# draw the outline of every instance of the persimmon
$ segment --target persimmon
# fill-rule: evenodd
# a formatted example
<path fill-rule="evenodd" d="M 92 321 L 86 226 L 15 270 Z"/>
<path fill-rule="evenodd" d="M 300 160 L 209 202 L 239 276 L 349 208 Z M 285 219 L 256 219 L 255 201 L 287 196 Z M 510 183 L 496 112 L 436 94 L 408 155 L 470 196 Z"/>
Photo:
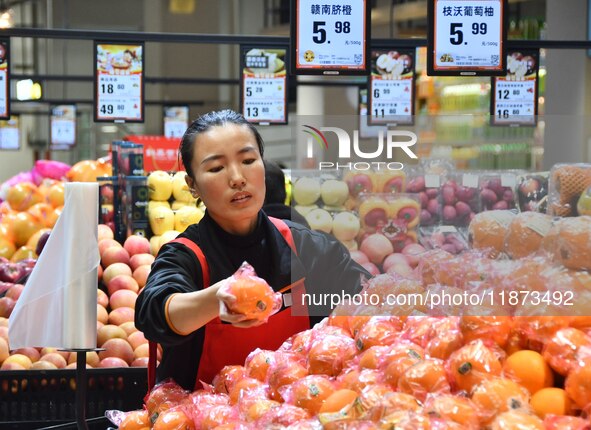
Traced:
<path fill-rule="evenodd" d="M 542 388 L 533 394 L 530 403 L 536 415 L 543 419 L 549 414 L 558 415 L 570 415 L 572 412 L 572 403 L 565 390 L 560 388 L 552 387 Z"/>
<path fill-rule="evenodd" d="M 342 336 L 327 335 L 320 337 L 313 342 L 308 355 L 308 370 L 310 374 L 322 374 L 330 376 L 335 376 L 339 374 L 346 363 L 350 361 L 357 353 L 354 340 L 348 337 Z"/>
<path fill-rule="evenodd" d="M 228 394 L 236 383 L 246 377 L 247 377 L 247 372 L 245 367 L 240 365 L 228 365 L 223 367 L 217 375 L 213 378 L 212 384 L 216 393 Z"/>
<path fill-rule="evenodd" d="M 275 356 L 275 352 L 273 351 L 263 350 L 257 349 L 248 355 L 245 361 L 246 374 L 249 377 L 257 379 L 260 381 L 265 381 L 267 374 L 268 369 L 270 365 L 274 362 Z"/>
<path fill-rule="evenodd" d="M 495 417 L 504 412 L 516 410 L 523 410 L 527 411 L 529 408 L 529 395 L 528 391 L 517 383 L 507 378 L 497 378 L 493 379 L 485 380 L 480 384 L 475 387 L 471 397 L 480 415 L 481 424 L 490 424 Z"/>
<path fill-rule="evenodd" d="M 178 407 L 160 412 L 152 427 L 153 430 L 193 430 L 195 429 L 193 421 L 183 410 Z"/>
<path fill-rule="evenodd" d="M 465 430 L 479 430 L 479 418 L 474 404 L 470 399 L 449 394 L 437 394 L 428 398 L 424 408 L 427 413 L 431 416 L 441 417 L 462 425 Z"/>
<path fill-rule="evenodd" d="M 464 346 L 453 353 L 447 361 L 447 370 L 453 387 L 459 390 L 463 390 L 470 393 L 473 388 L 483 381 L 494 378 L 500 375 L 502 370 L 501 364 L 499 360 L 492 350 L 486 347 L 480 339 Z"/>
<path fill-rule="evenodd" d="M 289 397 L 284 391 L 284 397 L 288 397 L 291 403 L 308 411 L 312 416 L 319 412 L 325 401 L 335 390 L 334 384 L 325 376 L 317 375 L 309 375 L 285 387 L 289 390 Z"/>
<path fill-rule="evenodd" d="M 568 395 L 581 410 L 591 404 L 591 359 L 586 358 L 573 368 L 572 368 L 567 376 L 565 383 L 565 390 Z"/>
<path fill-rule="evenodd" d="M 540 353 L 529 350 L 521 350 L 510 355 L 505 361 L 503 365 L 503 372 L 504 376 L 517 382 L 526 388 L 532 395 L 543 388 L 553 386 L 554 379 L 552 371 Z"/>
<path fill-rule="evenodd" d="M 591 337 L 580 330 L 571 327 L 567 327 L 559 330 L 545 343 L 542 354 L 544 358 L 553 370 L 562 375 L 566 376 L 571 369 L 576 365 L 579 359 L 579 354 L 582 348 L 591 349 Z"/>
<path fill-rule="evenodd" d="M 398 389 L 402 392 L 412 395 L 423 403 L 429 393 L 446 393 L 450 391 L 450 385 L 447 379 L 443 361 L 436 359 L 426 359 L 415 364 L 406 370 L 401 376 L 398 381 Z"/>
<path fill-rule="evenodd" d="M 147 410 L 137 410 L 126 413 L 125 417 L 119 426 L 119 430 L 143 430 L 150 429 L 151 423 L 149 415 Z"/>
<path fill-rule="evenodd" d="M 228 293 L 235 297 L 235 301 L 227 303 L 228 309 L 234 313 L 243 315 L 248 319 L 255 319 L 260 321 L 264 321 L 271 315 L 274 310 L 275 304 L 275 293 L 264 279 L 253 276 L 243 276 L 235 279 L 228 284 Z"/>
<path fill-rule="evenodd" d="M 534 415 L 520 411 L 508 411 L 498 415 L 492 423 L 491 430 L 520 430 L 524 429 L 533 430 L 545 430 L 544 422 L 541 419 Z"/>
<path fill-rule="evenodd" d="M 356 411 L 359 401 L 359 394 L 353 390 L 347 389 L 339 389 L 328 396 L 320 408 L 318 413 L 340 413 L 346 417 L 356 417 Z"/>

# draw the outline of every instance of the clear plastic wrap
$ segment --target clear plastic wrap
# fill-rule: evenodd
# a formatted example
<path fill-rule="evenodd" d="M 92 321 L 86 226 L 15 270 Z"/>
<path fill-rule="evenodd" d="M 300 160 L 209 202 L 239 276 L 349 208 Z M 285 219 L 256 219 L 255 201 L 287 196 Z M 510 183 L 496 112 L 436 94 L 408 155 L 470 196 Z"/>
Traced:
<path fill-rule="evenodd" d="M 468 226 L 475 214 L 481 211 L 480 196 L 478 185 L 479 177 L 477 173 L 459 172 L 457 173 L 451 173 L 446 176 L 441 189 L 443 209 L 442 210 L 443 224 L 463 228 Z"/>
<path fill-rule="evenodd" d="M 530 173 L 517 176 L 515 192 L 517 200 L 518 207 L 521 212 L 532 211 L 537 212 L 546 213 L 547 209 L 549 178 L 549 172 L 538 172 L 536 173 Z"/>
<path fill-rule="evenodd" d="M 552 226 L 552 217 L 543 213 L 531 212 L 523 212 L 516 215 L 511 221 L 506 232 L 504 240 L 504 246 L 506 254 L 513 259 L 522 258 L 535 253 L 540 249 L 544 238 L 548 233 Z"/>
<path fill-rule="evenodd" d="M 189 398 L 189 392 L 180 387 L 181 386 L 170 380 L 162 382 L 155 386 L 152 390 L 144 399 L 145 407 L 149 413 L 149 416 L 152 417 L 179 404 L 180 403 Z"/>
<path fill-rule="evenodd" d="M 301 363 L 301 358 L 294 354 L 287 352 L 277 355 L 275 362 L 270 364 L 267 374 L 267 379 L 266 381 L 269 386 L 269 397 L 273 400 L 281 402 L 284 400 L 280 393 L 280 388 L 290 384 L 308 375 L 308 372 L 304 364 Z"/>
<path fill-rule="evenodd" d="M 498 210 L 510 210 L 516 207 L 514 190 L 517 178 L 517 172 L 507 171 L 505 172 L 490 172 L 481 174 L 479 180 L 481 207 L 481 211 Z"/>
<path fill-rule="evenodd" d="M 454 226 L 438 226 L 427 228 L 421 227 L 420 231 L 419 242 L 422 246 L 429 250 L 434 249 L 442 249 L 451 254 L 456 255 L 468 250 L 469 247 L 467 242 L 462 233 Z"/>
<path fill-rule="evenodd" d="M 372 317 L 357 333 L 355 337 L 355 345 L 359 351 L 364 351 L 373 346 L 380 345 L 390 345 L 399 337 L 402 326 L 400 320 L 394 317 L 385 317 Z"/>
<path fill-rule="evenodd" d="M 437 416 L 452 421 L 461 425 L 466 430 L 479 430 L 479 418 L 476 406 L 469 398 L 448 394 L 434 394 L 428 395 L 424 407 L 425 411 L 431 416 Z"/>
<path fill-rule="evenodd" d="M 239 268 L 220 289 L 220 293 L 224 294 L 227 298 L 223 302 L 230 313 L 241 315 L 248 320 L 256 320 L 260 322 L 267 322 L 268 318 L 279 310 L 282 305 L 282 294 L 273 290 L 264 279 L 258 277 L 250 264 L 244 261 Z"/>
<path fill-rule="evenodd" d="M 514 211 L 504 210 L 494 210 L 477 214 L 470 223 L 468 231 L 468 239 L 473 248 L 487 251 L 488 255 L 493 258 L 500 256 L 504 253 L 504 245 L 505 239 L 509 226 L 515 215 Z"/>
<path fill-rule="evenodd" d="M 153 423 L 152 430 L 193 430 L 196 428 L 192 418 L 187 412 L 185 406 L 176 406 L 172 408 L 161 412 Z"/>
<path fill-rule="evenodd" d="M 327 335 L 319 333 L 314 339 L 308 354 L 308 372 L 311 374 L 319 374 L 331 376 L 335 376 L 339 374 L 348 362 L 354 358 L 357 354 L 356 343 L 353 339 L 347 336 L 337 335 Z"/>
<path fill-rule="evenodd" d="M 276 407 L 270 409 L 255 422 L 256 427 L 260 429 L 269 429 L 280 426 L 288 426 L 297 423 L 297 422 L 311 418 L 309 412 L 304 409 L 287 403 L 284 403 Z"/>
<path fill-rule="evenodd" d="M 246 373 L 248 377 L 254 378 L 260 381 L 266 381 L 267 373 L 269 367 L 275 360 L 276 351 L 264 350 L 257 348 L 248 355 L 245 362 Z"/>
<path fill-rule="evenodd" d="M 563 416 L 550 414 L 545 417 L 543 422 L 546 430 L 591 430 L 591 423 L 590 421 L 580 417 L 568 416 Z"/>
<path fill-rule="evenodd" d="M 581 215 L 591 215 L 591 181 L 591 164 L 577 163 L 579 164 L 557 164 L 553 166 L 550 172 L 548 203 L 548 214 L 555 216 L 567 217 Z"/>
<path fill-rule="evenodd" d="M 550 338 L 545 343 L 543 349 L 542 354 L 546 361 L 553 370 L 559 374 L 565 376 L 582 360 L 591 356 L 591 337 L 580 330 L 571 327 L 567 327 L 559 330 Z"/>
<path fill-rule="evenodd" d="M 407 183 L 406 192 L 417 194 L 421 205 L 420 220 L 421 226 L 430 226 L 439 224 L 441 221 L 442 207 L 441 194 L 442 174 L 430 173 L 419 167 L 414 167 L 409 170 L 409 179 Z"/>
<path fill-rule="evenodd" d="M 126 412 L 115 410 L 109 410 L 105 411 L 105 415 L 109 421 L 115 425 L 120 430 L 132 430 L 150 428 L 151 424 L 149 413 L 145 408 L 141 410 L 137 410 Z"/>
<path fill-rule="evenodd" d="M 494 378 L 501 375 L 502 367 L 499 359 L 492 349 L 486 347 L 481 340 L 477 340 L 463 346 L 459 349 L 452 353 L 446 364 L 449 379 L 454 390 L 463 391 L 470 394 L 474 388 L 484 381 Z"/>
<path fill-rule="evenodd" d="M 312 416 L 318 414 L 325 401 L 335 390 L 335 385 L 329 377 L 322 375 L 309 375 L 279 389 L 281 395 L 285 402 L 307 410 Z"/>
<path fill-rule="evenodd" d="M 227 365 L 222 368 L 214 378 L 212 382 L 213 389 L 215 393 L 222 394 L 228 394 L 236 383 L 247 376 L 247 371 L 245 367 L 240 365 Z"/>
<path fill-rule="evenodd" d="M 508 411 L 500 414 L 493 420 L 491 427 L 492 430 L 545 430 L 544 422 L 534 414 L 521 411 Z"/>
<path fill-rule="evenodd" d="M 553 255 L 554 259 L 570 269 L 591 271 L 591 216 L 578 216 L 580 217 L 566 218 L 562 219 L 556 222 L 542 243 L 542 247 Z"/>
<path fill-rule="evenodd" d="M 433 358 L 429 358 L 421 361 L 408 368 L 399 378 L 397 386 L 399 391 L 412 395 L 421 402 L 424 402 L 428 394 L 450 393 L 451 388 L 447 378 L 443 360 Z"/>
<path fill-rule="evenodd" d="M 590 387 L 591 383 L 591 359 L 587 357 L 580 360 L 574 368 L 572 368 L 567 377 L 565 383 L 565 389 L 566 393 L 575 403 L 576 407 L 584 411 L 588 417 L 589 405 L 591 405 L 591 391 Z"/>
<path fill-rule="evenodd" d="M 529 413 L 531 409 L 529 402 L 530 396 L 527 390 L 517 383 L 509 379 L 503 378 L 493 378 L 485 380 L 474 388 L 471 398 L 477 409 L 480 416 L 481 425 L 487 426 L 491 424 L 497 415 L 510 411 L 519 411 Z"/>

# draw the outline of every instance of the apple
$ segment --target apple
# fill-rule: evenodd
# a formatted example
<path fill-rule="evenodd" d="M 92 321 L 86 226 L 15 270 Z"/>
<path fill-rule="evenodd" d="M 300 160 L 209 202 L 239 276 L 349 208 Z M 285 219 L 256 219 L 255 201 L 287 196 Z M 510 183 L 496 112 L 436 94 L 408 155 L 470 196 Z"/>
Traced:
<path fill-rule="evenodd" d="M 309 225 L 311 229 L 316 230 L 322 231 L 326 233 L 330 233 L 332 228 L 333 221 L 330 213 L 323 209 L 315 209 L 306 214 L 305 218 Z"/>
<path fill-rule="evenodd" d="M 382 264 L 383 269 L 386 273 L 392 266 L 397 265 L 409 265 L 408 260 L 408 259 L 404 254 L 400 253 L 392 253 L 386 257 Z"/>
<path fill-rule="evenodd" d="M 577 202 L 577 213 L 580 215 L 591 215 L 591 187 L 588 187 L 580 196 Z"/>
<path fill-rule="evenodd" d="M 146 367 L 148 366 L 149 358 L 145 357 L 139 357 L 141 358 L 137 358 L 132 362 L 131 367 Z"/>
<path fill-rule="evenodd" d="M 130 235 L 125 241 L 123 247 L 128 253 L 130 257 L 131 257 L 137 254 L 146 254 L 150 252 L 150 244 L 148 239 L 142 236 L 136 235 Z"/>
<path fill-rule="evenodd" d="M 101 185 L 99 195 L 100 193 L 101 203 L 108 203 L 112 204 L 114 201 L 114 190 L 112 185 L 107 183 L 108 184 Z"/>
<path fill-rule="evenodd" d="M 108 340 L 103 344 L 101 348 L 104 348 L 104 351 L 100 351 L 98 355 L 101 360 L 110 357 L 116 357 L 120 358 L 129 364 L 133 361 L 134 357 L 132 348 L 128 341 L 124 339 L 114 338 Z"/>
<path fill-rule="evenodd" d="M 108 322 L 108 313 L 105 308 L 101 305 L 97 303 L 97 321 L 103 324 L 107 324 Z"/>
<path fill-rule="evenodd" d="M 315 209 L 318 209 L 318 206 L 314 204 L 315 205 L 305 205 L 307 206 L 299 205 L 295 205 L 294 209 L 301 215 L 305 217 L 309 212 Z"/>
<path fill-rule="evenodd" d="M 135 309 L 135 303 L 138 295 L 133 291 L 126 289 L 122 289 L 114 291 L 109 300 L 109 302 L 111 309 L 116 309 L 120 307 L 129 307 Z"/>
<path fill-rule="evenodd" d="M 382 235 L 377 233 L 368 236 L 361 242 L 360 250 L 365 253 L 370 261 L 371 262 L 377 265 L 381 264 L 387 255 L 388 255 L 394 252 L 393 246 L 389 239 Z"/>
<path fill-rule="evenodd" d="M 65 205 L 64 204 L 65 189 L 63 183 L 59 182 L 51 186 L 48 191 L 47 197 L 47 201 L 55 208 Z"/>
<path fill-rule="evenodd" d="M 442 188 L 442 195 L 443 201 L 445 205 L 454 205 L 457 200 L 455 194 L 455 190 L 452 186 L 448 185 L 444 185 Z"/>
<path fill-rule="evenodd" d="M 407 192 L 412 193 L 416 193 L 423 192 L 425 189 L 425 180 L 423 176 L 419 176 L 408 181 L 406 189 Z"/>
<path fill-rule="evenodd" d="M 101 282 L 104 270 L 100 264 L 99 264 L 97 268 L 97 278 L 99 282 Z"/>
<path fill-rule="evenodd" d="M 104 291 L 99 288 L 97 288 L 97 303 L 101 305 L 106 308 L 108 306 L 109 300 L 108 296 L 107 295 Z"/>
<path fill-rule="evenodd" d="M 2 363 L 9 357 L 10 353 L 8 343 L 5 339 L 0 337 L 0 363 Z"/>
<path fill-rule="evenodd" d="M 348 241 L 352 240 L 356 237 L 359 232 L 360 228 L 360 223 L 359 219 L 356 215 L 351 212 L 341 212 L 336 215 L 332 221 L 332 233 L 338 240 L 343 241 Z"/>
<path fill-rule="evenodd" d="M 103 368 L 112 368 L 129 367 L 128 363 L 127 363 L 122 359 L 118 357 L 108 357 L 101 360 L 98 367 Z"/>
<path fill-rule="evenodd" d="M 297 180 L 293 185 L 292 195 L 296 203 L 300 205 L 311 205 L 315 203 L 319 198 L 321 194 L 321 186 L 319 180 L 315 178 L 302 177 Z"/>
<path fill-rule="evenodd" d="M 100 348 L 108 340 L 116 338 L 125 339 L 125 341 L 128 337 L 127 333 L 121 327 L 111 324 L 107 324 L 97 330 L 97 344 Z"/>
<path fill-rule="evenodd" d="M 160 248 L 161 235 L 155 235 L 150 238 L 150 252 L 153 256 L 157 255 Z"/>
<path fill-rule="evenodd" d="M 161 206 L 155 208 L 148 212 L 148 216 L 152 232 L 156 235 L 161 235 L 170 230 L 173 230 L 175 226 L 175 218 L 172 209 Z"/>
<path fill-rule="evenodd" d="M 369 272 L 372 276 L 376 276 L 380 274 L 381 273 L 379 269 L 375 264 L 371 262 L 369 262 L 361 264 L 362 267 Z"/>
<path fill-rule="evenodd" d="M 173 186 L 172 193 L 173 196 L 176 201 L 189 202 L 196 200 L 192 195 L 188 185 L 185 179 L 188 174 L 184 171 L 179 171 L 175 173 L 172 179 Z"/>
<path fill-rule="evenodd" d="M 402 253 L 407 259 L 409 266 L 413 268 L 417 267 L 422 256 L 426 254 L 426 250 L 421 244 L 412 244 L 406 245 L 402 251 Z"/>
<path fill-rule="evenodd" d="M 139 346 L 143 344 L 147 344 L 148 342 L 143 333 L 139 331 L 137 331 L 129 335 L 128 339 L 127 339 L 129 343 L 134 350 Z"/>
<path fill-rule="evenodd" d="M 51 352 L 53 353 L 48 353 L 44 355 L 40 358 L 40 361 L 46 361 L 54 364 L 58 369 L 62 369 L 66 367 L 67 363 L 67 360 L 61 355 L 56 352 Z"/>
<path fill-rule="evenodd" d="M 347 184 L 343 181 L 330 179 L 325 181 L 322 183 L 320 191 L 322 199 L 325 205 L 332 206 L 342 206 L 347 199 L 349 194 L 349 190 Z"/>
<path fill-rule="evenodd" d="M 16 248 L 13 242 L 9 241 L 7 238 L 0 236 L 0 258 L 8 259 L 12 257 L 16 250 Z"/>
<path fill-rule="evenodd" d="M 114 277 L 121 275 L 127 275 L 130 277 L 132 276 L 132 272 L 130 267 L 123 263 L 114 263 L 105 269 L 103 273 L 103 282 L 108 285 Z"/>
<path fill-rule="evenodd" d="M 2 365 L 3 367 L 8 364 L 12 363 L 17 364 L 21 366 L 25 369 L 29 369 L 31 367 L 32 363 L 32 362 L 28 356 L 21 354 L 14 354 L 9 356 L 9 357 L 5 359 Z"/>
<path fill-rule="evenodd" d="M 63 357 L 67 360 L 71 352 L 60 350 L 58 348 L 52 347 L 44 347 L 40 349 L 40 353 L 41 357 L 49 353 L 57 353 Z"/>
<path fill-rule="evenodd" d="M 100 360 L 97 352 L 93 351 L 87 351 L 86 354 L 86 364 L 94 368 L 99 366 Z M 71 352 L 68 359 L 68 364 L 76 364 L 77 360 L 77 353 L 75 352 Z"/>
<path fill-rule="evenodd" d="M 137 282 L 140 289 L 144 287 L 146 284 L 149 275 L 151 270 L 151 266 L 149 265 L 142 265 L 144 266 L 140 266 L 135 270 L 134 270 L 132 275 L 133 277 Z"/>
<path fill-rule="evenodd" d="M 100 219 L 101 223 L 106 224 L 107 224 L 114 221 L 114 206 L 111 204 L 102 204 L 100 208 L 101 216 L 100 214 Z"/>
<path fill-rule="evenodd" d="M 11 224 L 11 230 L 14 236 L 14 243 L 17 248 L 25 245 L 33 234 L 46 226 L 43 220 L 40 219 L 27 212 L 19 212 L 14 217 Z"/>
<path fill-rule="evenodd" d="M 114 310 L 109 313 L 108 320 L 109 324 L 112 324 L 120 326 L 124 323 L 134 321 L 135 310 L 131 308 L 126 307 L 122 307 Z"/>
<path fill-rule="evenodd" d="M 356 250 L 352 250 L 351 252 L 350 250 L 351 258 L 359 264 L 361 264 L 369 262 L 367 255 L 365 255 L 362 251 Z"/>
<path fill-rule="evenodd" d="M 103 239 L 98 241 L 99 255 L 100 253 L 101 257 L 105 250 L 111 247 L 115 246 L 122 247 L 120 243 L 113 239 Z"/>
<path fill-rule="evenodd" d="M 130 256 L 127 250 L 122 247 L 118 246 L 112 246 L 104 251 L 101 256 L 101 264 L 104 269 L 115 263 L 121 263 L 129 265 L 130 260 Z"/>
<path fill-rule="evenodd" d="M 373 190 L 373 183 L 371 178 L 368 174 L 362 173 L 355 173 L 347 176 L 345 180 L 349 188 L 349 194 L 355 198 L 358 197 L 360 193 L 364 192 L 371 193 Z"/>
<path fill-rule="evenodd" d="M 42 360 L 34 362 L 31 366 L 29 370 L 55 370 L 59 368 L 54 364 L 48 361 Z"/>
<path fill-rule="evenodd" d="M 454 206 L 450 205 L 445 205 L 443 209 L 442 216 L 443 220 L 448 223 L 455 220 L 457 216 L 457 212 Z"/>
<path fill-rule="evenodd" d="M 391 177 L 385 181 L 381 188 L 381 192 L 388 193 L 398 193 L 403 191 L 404 185 L 405 180 L 403 176 L 395 176 Z"/>
<path fill-rule="evenodd" d="M 173 190 L 173 184 L 172 177 L 165 171 L 158 170 L 153 172 L 148 176 L 147 183 L 149 195 L 150 200 L 166 201 L 171 197 Z"/>
<path fill-rule="evenodd" d="M 126 333 L 128 337 L 133 333 L 139 330 L 136 328 L 133 321 L 129 321 L 120 325 L 119 327 L 123 329 Z"/>
<path fill-rule="evenodd" d="M 11 353 L 14 354 L 21 354 L 27 356 L 31 361 L 33 363 L 39 360 L 41 356 L 39 350 L 35 348 L 31 347 L 23 347 L 25 348 L 20 348 L 12 351 Z"/>
<path fill-rule="evenodd" d="M 12 209 L 18 211 L 24 211 L 35 204 L 40 203 L 45 201 L 45 197 L 38 189 L 35 185 L 29 182 L 21 182 L 8 188 L 6 195 L 6 200 Z"/>
<path fill-rule="evenodd" d="M 133 277 L 126 274 L 121 274 L 111 279 L 107 284 L 107 289 L 110 297 L 115 291 L 122 290 L 130 290 L 136 293 L 139 291 L 139 285 L 137 281 Z"/>
<path fill-rule="evenodd" d="M 150 265 L 154 262 L 155 258 L 149 251 L 146 253 L 139 253 L 131 256 L 130 260 L 130 264 L 129 264 L 132 271 L 135 271 L 139 266 L 146 265 Z"/>
<path fill-rule="evenodd" d="M 171 207 L 170 203 L 168 201 L 164 201 L 150 200 L 148 203 L 148 212 L 149 212 L 155 208 L 158 207 L 165 207 L 170 209 Z"/>
<path fill-rule="evenodd" d="M 15 301 L 16 302 L 22 293 L 24 289 L 24 285 L 20 284 L 13 284 L 6 292 L 5 297 L 9 298 Z"/>
<path fill-rule="evenodd" d="M 0 264 L 0 281 L 5 282 L 15 283 L 24 276 L 24 271 L 23 267 L 16 264 L 17 263 L 10 262 L 8 263 Z"/>
<path fill-rule="evenodd" d="M 184 232 L 188 226 L 198 223 L 204 216 L 204 212 L 200 209 L 194 206 L 183 206 L 177 210 L 174 216 L 175 223 L 174 224 L 174 230 L 181 232 Z"/>

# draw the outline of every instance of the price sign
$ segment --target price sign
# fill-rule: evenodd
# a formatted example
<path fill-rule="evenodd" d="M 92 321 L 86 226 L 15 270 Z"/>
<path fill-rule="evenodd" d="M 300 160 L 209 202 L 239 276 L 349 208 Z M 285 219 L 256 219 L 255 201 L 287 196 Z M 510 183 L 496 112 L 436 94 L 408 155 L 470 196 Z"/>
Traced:
<path fill-rule="evenodd" d="M 95 42 L 95 122 L 144 122 L 144 83 L 143 74 L 144 64 L 143 43 L 125 44 L 116 44 Z"/>
<path fill-rule="evenodd" d="M 180 138 L 183 136 L 189 125 L 189 106 L 164 106 L 164 136 L 168 138 Z"/>
<path fill-rule="evenodd" d="M 371 54 L 371 72 L 369 84 L 369 124 L 414 124 L 414 78 L 415 50 L 407 50 L 393 49 L 391 50 L 373 50 Z"/>
<path fill-rule="evenodd" d="M 76 144 L 76 105 L 58 105 L 51 108 L 50 129 L 50 134 L 51 138 L 50 145 L 50 150 L 69 150 Z"/>
<path fill-rule="evenodd" d="M 287 89 L 288 83 L 286 69 L 286 49 L 256 48 L 250 48 L 242 47 L 241 52 L 242 67 L 241 80 L 241 106 L 244 117 L 251 123 L 264 124 L 287 124 Z"/>
<path fill-rule="evenodd" d="M 492 78 L 491 89 L 491 125 L 518 125 L 535 126 L 537 121 L 538 103 L 538 88 L 539 50 L 521 50 L 510 52 L 507 58 L 507 76 Z"/>
<path fill-rule="evenodd" d="M 10 119 L 10 93 L 9 89 L 10 87 L 9 83 L 10 79 L 9 74 L 9 39 L 0 39 L 0 118 L 5 119 Z"/>
<path fill-rule="evenodd" d="M 506 73 L 506 65 L 505 61 L 507 33 L 506 19 L 507 13 L 507 0 L 428 0 L 428 16 L 429 24 L 427 65 L 428 75 L 470 75 L 501 76 Z"/>
<path fill-rule="evenodd" d="M 387 127 L 384 125 L 369 125 L 368 104 L 368 90 L 365 88 L 359 88 L 359 103 L 358 107 L 359 121 L 359 137 L 364 138 L 375 138 L 379 137 L 381 131 L 385 135 L 387 131 Z"/>
<path fill-rule="evenodd" d="M 368 70 L 367 56 L 370 36 L 369 30 L 370 12 L 368 0 L 292 0 L 292 17 L 291 38 L 293 45 L 291 49 L 293 69 L 295 74 L 344 74 L 348 75 L 367 74 Z"/>
<path fill-rule="evenodd" d="M 17 116 L 12 116 L 7 120 L 0 120 L 0 150 L 20 150 L 20 138 L 19 121 Z"/>

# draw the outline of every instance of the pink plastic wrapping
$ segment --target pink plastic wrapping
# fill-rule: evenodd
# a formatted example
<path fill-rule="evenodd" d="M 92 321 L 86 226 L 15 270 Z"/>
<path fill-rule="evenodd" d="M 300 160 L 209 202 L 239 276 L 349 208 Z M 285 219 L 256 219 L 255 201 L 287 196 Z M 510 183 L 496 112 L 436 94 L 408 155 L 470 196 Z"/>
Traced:
<path fill-rule="evenodd" d="M 191 415 L 184 406 L 180 405 L 166 410 L 160 413 L 154 422 L 152 428 L 154 430 L 193 430 L 197 428 L 194 424 Z"/>
<path fill-rule="evenodd" d="M 400 336 L 400 332 L 402 328 L 402 323 L 397 317 L 385 317 L 372 317 L 359 331 L 355 337 L 355 345 L 359 351 L 364 351 L 373 346 L 379 345 L 383 345 L 387 346 L 392 344 Z"/>
<path fill-rule="evenodd" d="M 245 261 L 229 280 L 220 288 L 220 292 L 234 298 L 223 301 L 231 313 L 244 315 L 247 320 L 256 320 L 262 322 L 266 322 L 270 316 L 278 311 L 282 305 L 282 295 L 278 292 L 274 292 L 264 279 L 258 277 L 250 264 Z"/>
<path fill-rule="evenodd" d="M 502 368 L 500 359 L 491 348 L 486 347 L 480 339 L 472 342 L 453 352 L 446 362 L 446 366 L 448 377 L 453 389 L 457 391 L 464 391 L 470 394 L 474 388 L 484 381 L 500 376 Z"/>
<path fill-rule="evenodd" d="M 290 404 L 284 403 L 275 408 L 271 408 L 256 421 L 256 425 L 258 429 L 273 428 L 273 425 L 277 425 L 288 426 L 296 423 L 302 420 L 306 420 L 310 418 L 310 414 L 304 409 Z"/>
<path fill-rule="evenodd" d="M 248 355 L 245 361 L 246 374 L 250 377 L 261 381 L 265 381 L 267 376 L 267 372 L 270 365 L 275 362 L 275 355 L 277 354 L 275 351 L 263 350 L 257 348 Z"/>
<path fill-rule="evenodd" d="M 349 361 L 357 355 L 356 342 L 348 336 L 338 335 L 328 335 L 320 332 L 314 339 L 308 354 L 308 372 L 311 374 L 334 376 L 338 375 Z"/>
<path fill-rule="evenodd" d="M 549 338 L 544 344 L 542 355 L 551 368 L 558 373 L 565 376 L 576 367 L 578 363 L 591 356 L 591 337 L 580 330 L 570 327 L 559 329 L 551 338 Z"/>
<path fill-rule="evenodd" d="M 247 376 L 247 371 L 245 367 L 240 365 L 229 365 L 222 368 L 214 378 L 212 382 L 213 388 L 215 393 L 222 394 L 228 394 L 236 383 Z"/>
<path fill-rule="evenodd" d="M 451 388 L 448 382 L 443 360 L 432 358 L 423 360 L 409 367 L 400 377 L 397 385 L 399 391 L 412 395 L 421 402 L 424 402 L 428 394 L 450 393 Z"/>
<path fill-rule="evenodd" d="M 443 418 L 461 425 L 464 430 L 479 430 L 479 417 L 476 406 L 469 398 L 448 394 L 436 394 L 434 395 L 428 395 L 423 409 L 431 416 Z"/>
<path fill-rule="evenodd" d="M 329 376 L 321 375 L 309 375 L 279 389 L 279 390 L 285 402 L 297 406 L 306 410 L 312 415 L 318 414 L 324 402 L 335 390 L 335 384 Z"/>
<path fill-rule="evenodd" d="M 163 411 L 171 408 L 179 404 L 189 398 L 189 393 L 174 382 L 170 380 L 162 382 L 155 386 L 149 394 L 144 398 L 145 406 L 149 413 L 150 417 L 158 414 Z"/>
<path fill-rule="evenodd" d="M 570 269 L 591 271 L 591 216 L 577 216 L 579 217 L 565 218 L 557 221 L 549 231 L 545 239 L 542 243 L 542 248 L 551 253 L 554 259 Z"/>
<path fill-rule="evenodd" d="M 58 161 L 48 160 L 39 160 L 36 161 L 32 171 L 33 174 L 38 174 L 42 178 L 48 178 L 57 180 L 61 180 L 65 178 L 66 173 L 70 170 L 71 166 L 67 164 Z"/>
<path fill-rule="evenodd" d="M 544 422 L 545 430 L 591 430 L 591 423 L 590 421 L 580 417 L 569 416 L 565 416 L 549 414 L 544 418 Z"/>

